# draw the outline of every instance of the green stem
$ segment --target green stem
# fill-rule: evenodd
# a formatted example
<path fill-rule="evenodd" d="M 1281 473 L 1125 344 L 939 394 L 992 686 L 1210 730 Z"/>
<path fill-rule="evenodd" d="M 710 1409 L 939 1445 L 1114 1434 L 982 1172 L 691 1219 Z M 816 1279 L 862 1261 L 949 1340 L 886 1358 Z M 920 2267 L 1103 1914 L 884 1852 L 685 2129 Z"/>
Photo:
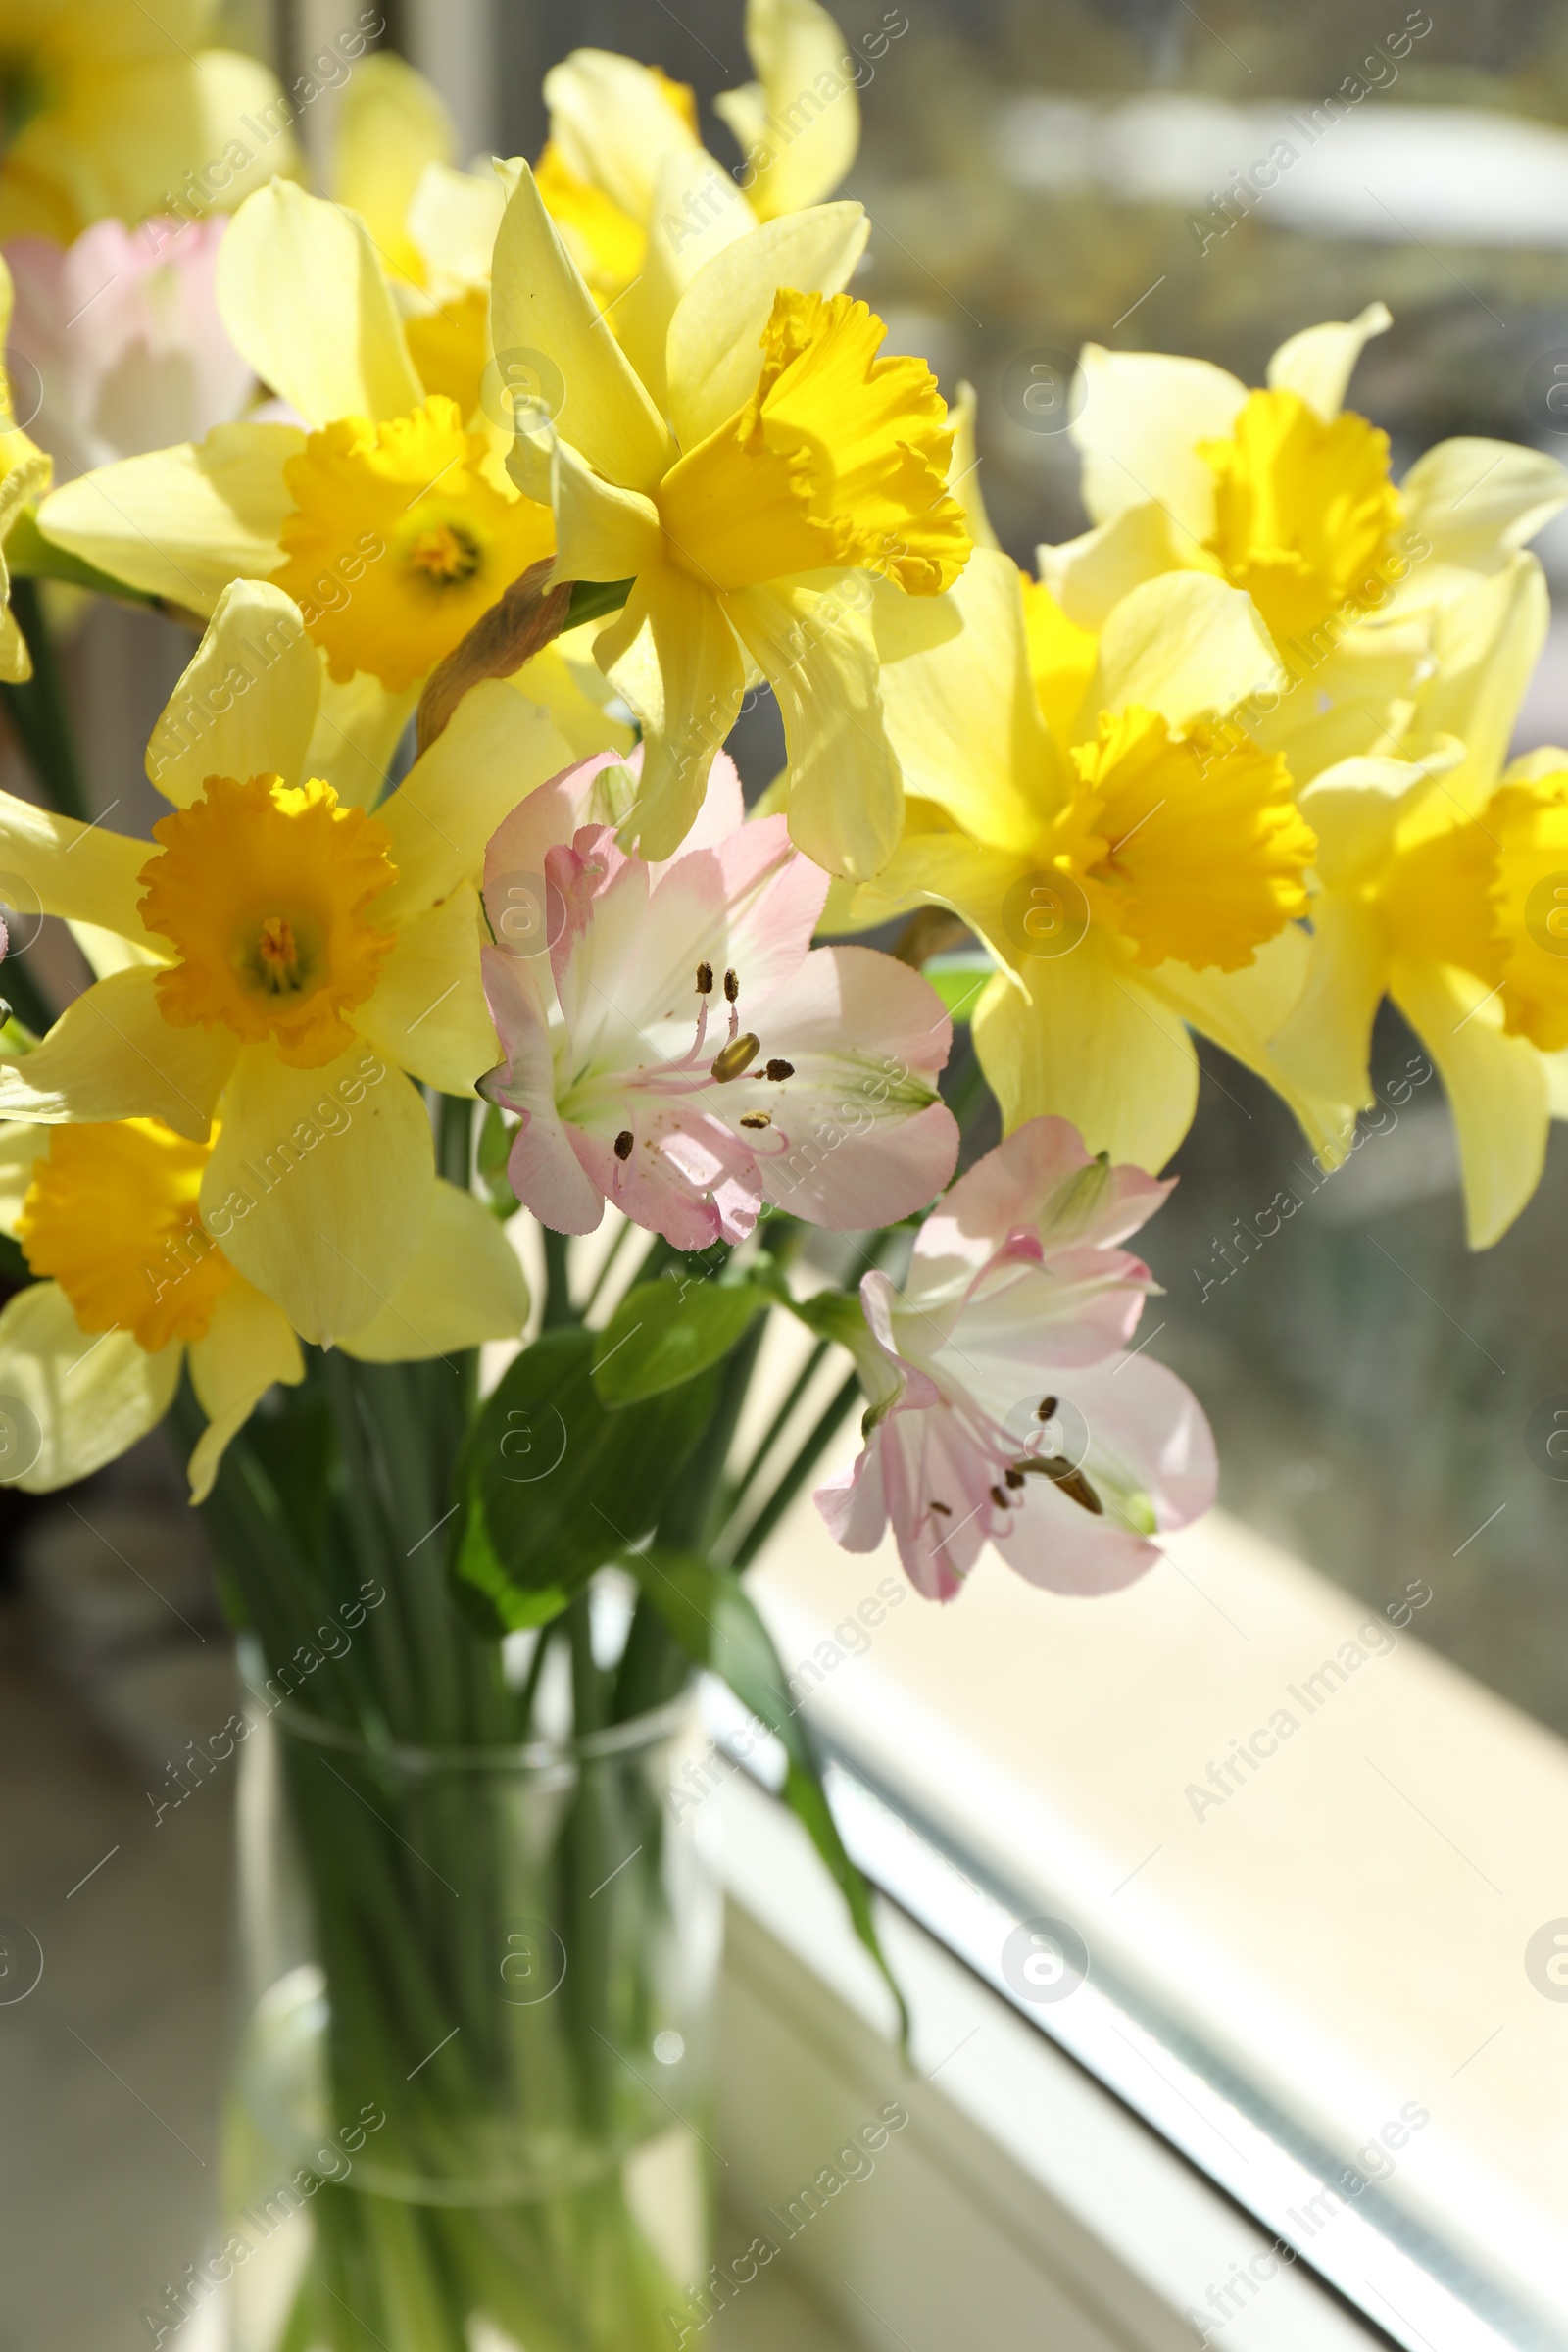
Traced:
<path fill-rule="evenodd" d="M 830 1344 L 825 1338 L 814 1345 L 745 1469 L 730 1491 L 727 1503 L 731 1512 L 738 1510 L 824 1359 Z"/>
<path fill-rule="evenodd" d="M 64 684 L 37 585 L 32 579 L 22 578 L 12 581 L 10 605 L 28 645 L 33 672 L 28 680 L 3 685 L 5 707 L 51 807 L 58 812 L 85 823 L 89 813 L 77 756 L 67 712 Z"/>
<path fill-rule="evenodd" d="M 464 1192 L 469 1190 L 471 1178 L 473 1101 L 443 1095 L 438 1098 L 438 1136 L 437 1156 L 439 1174 Z"/>
<path fill-rule="evenodd" d="M 644 1230 L 627 1219 L 621 1225 L 595 1278 L 583 1305 L 582 1311 L 584 1318 L 591 1312 L 600 1294 L 614 1265 L 623 1246 L 631 1235 L 637 1234 L 646 1238 Z"/>
<path fill-rule="evenodd" d="M 553 1232 L 549 1227 L 541 1227 L 547 1270 L 547 1286 L 543 1308 L 542 1327 L 547 1330 L 579 1322 L 580 1318 L 572 1306 L 569 1292 L 569 1237 Z"/>

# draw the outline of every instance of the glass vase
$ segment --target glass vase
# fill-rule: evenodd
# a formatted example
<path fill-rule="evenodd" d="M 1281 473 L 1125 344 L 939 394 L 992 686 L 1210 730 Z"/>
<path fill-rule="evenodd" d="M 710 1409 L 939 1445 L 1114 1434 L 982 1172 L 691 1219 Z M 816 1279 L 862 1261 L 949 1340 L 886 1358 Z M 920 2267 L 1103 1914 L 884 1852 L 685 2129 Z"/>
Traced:
<path fill-rule="evenodd" d="M 708 2032 L 720 1936 L 720 1896 L 702 1850 L 703 1809 L 676 1781 L 699 1742 L 689 1697 L 577 1740 L 444 1750 L 370 1742 L 253 1681 L 238 1797 L 242 2019 L 224 2148 L 227 2234 L 208 2274 L 222 2284 L 228 2352 L 634 2352 L 671 2340 L 667 2316 L 708 2264 Z"/>

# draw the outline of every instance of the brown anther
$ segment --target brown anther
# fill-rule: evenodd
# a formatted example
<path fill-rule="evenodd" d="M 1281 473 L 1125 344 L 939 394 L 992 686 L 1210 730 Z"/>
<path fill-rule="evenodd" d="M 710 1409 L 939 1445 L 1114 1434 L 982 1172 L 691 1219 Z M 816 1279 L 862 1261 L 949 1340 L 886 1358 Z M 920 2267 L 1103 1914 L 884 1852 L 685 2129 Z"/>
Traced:
<path fill-rule="evenodd" d="M 728 968 L 724 975 L 724 994 L 727 1002 L 733 1004 L 737 1002 L 739 993 L 739 982 L 737 972 L 732 968 Z"/>
<path fill-rule="evenodd" d="M 1004 1483 L 1010 1489 L 1018 1489 L 1024 1487 L 1025 1481 L 1023 1473 L 1015 1467 L 1009 1465 L 1004 1472 Z"/>
<path fill-rule="evenodd" d="M 1064 1494 L 1093 1515 L 1103 1516 L 1103 1504 L 1088 1479 L 1081 1470 L 1063 1457 L 1025 1456 L 1013 1466 L 1017 1471 L 1047 1476 Z"/>
<path fill-rule="evenodd" d="M 696 983 L 697 991 L 704 996 L 710 994 L 713 986 L 713 973 L 711 964 L 704 960 L 697 968 Z"/>
<path fill-rule="evenodd" d="M 1042 1423 L 1047 1423 L 1054 1417 L 1058 1406 L 1058 1399 L 1053 1396 L 1042 1399 L 1036 1410 L 1036 1419 Z"/>
<path fill-rule="evenodd" d="M 795 1075 L 795 1066 L 786 1059 L 775 1057 L 769 1059 L 766 1065 L 765 1074 L 768 1080 L 779 1083 Z"/>
<path fill-rule="evenodd" d="M 634 1136 L 631 1130 L 623 1130 L 615 1138 L 613 1148 L 616 1158 L 623 1162 L 630 1158 L 634 1146 Z"/>
<path fill-rule="evenodd" d="M 741 1075 L 760 1051 L 760 1040 L 754 1033 L 743 1032 L 727 1044 L 715 1057 L 710 1066 L 710 1074 L 715 1081 L 724 1084 Z"/>
<path fill-rule="evenodd" d="M 931 1511 L 946 1516 L 952 1516 L 951 1507 L 944 1502 L 933 1499 L 928 1506 Z"/>
<path fill-rule="evenodd" d="M 764 1112 L 744 1114 L 738 1123 L 745 1129 L 759 1131 L 767 1129 L 771 1124 L 770 1114 Z"/>
<path fill-rule="evenodd" d="M 1009 1497 L 1001 1486 L 993 1485 L 990 1490 L 991 1498 L 999 1509 L 1006 1509 L 1010 1507 Z"/>

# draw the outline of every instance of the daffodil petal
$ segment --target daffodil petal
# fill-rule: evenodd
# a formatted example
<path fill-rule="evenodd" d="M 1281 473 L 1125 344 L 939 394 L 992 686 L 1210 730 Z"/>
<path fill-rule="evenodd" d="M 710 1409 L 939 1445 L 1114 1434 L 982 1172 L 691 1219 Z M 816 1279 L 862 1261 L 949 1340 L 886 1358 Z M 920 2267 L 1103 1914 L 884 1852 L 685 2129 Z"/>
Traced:
<path fill-rule="evenodd" d="M 757 231 L 758 220 L 733 178 L 702 148 L 686 148 L 666 153 L 660 165 L 651 212 L 647 246 L 641 270 L 615 307 L 617 337 L 656 401 L 666 409 L 666 345 L 670 320 L 686 288 L 714 255 Z"/>
<path fill-rule="evenodd" d="M 394 755 L 417 704 L 420 688 L 418 682 L 399 694 L 390 693 L 371 672 L 360 671 L 344 684 L 333 680 L 322 662 L 319 704 L 306 759 L 305 773 L 331 784 L 340 802 L 373 809 L 385 790 Z"/>
<path fill-rule="evenodd" d="M 281 1309 L 243 1279 L 231 1281 L 218 1298 L 207 1335 L 189 1348 L 191 1383 L 209 1423 L 188 1460 L 192 1505 L 207 1499 L 226 1448 L 272 1384 L 297 1385 L 303 1380 L 305 1367 L 297 1337 Z"/>
<path fill-rule="evenodd" d="M 1549 1120 L 1548 1086 L 1543 1058 L 1526 1039 L 1503 1034 L 1483 982 L 1451 966 L 1418 964 L 1399 958 L 1390 972 L 1390 993 L 1417 1033 L 1444 1081 L 1455 1126 L 1463 1175 L 1468 1242 L 1473 1249 L 1487 1249 L 1505 1232 L 1532 1197 L 1544 1168 Z"/>
<path fill-rule="evenodd" d="M 1427 728 L 1458 738 L 1466 755 L 1442 780 L 1448 809 L 1479 816 L 1504 763 L 1520 703 L 1544 646 L 1550 617 L 1549 599 L 1540 565 L 1533 557 L 1520 552 L 1504 567 L 1441 608 L 1434 617 L 1432 649 L 1438 669 L 1423 698 L 1422 718 Z"/>
<path fill-rule="evenodd" d="M 637 799 L 621 832 L 623 841 L 653 862 L 672 856 L 688 833 L 703 804 L 712 759 L 732 726 L 745 691 L 741 654 L 721 601 L 681 570 L 662 564 L 638 578 L 620 620 L 606 631 L 599 647 L 612 680 L 637 710 L 644 728 L 641 781 Z"/>
<path fill-rule="evenodd" d="M 377 422 L 407 414 L 424 395 L 409 355 L 395 305 L 365 224 L 349 212 L 285 180 L 275 179 L 240 206 L 220 249 L 216 278 L 219 305 L 230 338 L 266 383 L 316 429 L 344 416 L 366 416 Z"/>
<path fill-rule="evenodd" d="M 405 921 L 382 967 L 373 997 L 355 1013 L 356 1028 L 389 1057 L 424 1083 L 454 1097 L 471 1094 L 476 1080 L 501 1059 L 501 1048 L 484 999 L 478 953 L 483 933 L 478 891 L 465 882 L 437 906 Z"/>
<path fill-rule="evenodd" d="M 576 760 L 608 749 L 625 754 L 635 741 L 633 728 L 609 710 L 614 691 L 593 658 L 593 646 L 599 632 L 599 623 L 589 623 L 565 633 L 534 658 L 509 681 L 516 691 L 545 710 Z"/>
<path fill-rule="evenodd" d="M 1435 562 L 1485 571 L 1496 569 L 1508 554 L 1522 548 L 1568 501 L 1568 472 L 1557 458 L 1524 446 L 1468 436 L 1438 443 L 1414 463 L 1399 487 L 1408 528 L 1429 540 Z"/>
<path fill-rule="evenodd" d="M 931 650 L 887 662 L 881 671 L 880 692 L 887 736 L 899 761 L 906 791 L 933 801 L 976 839 L 1004 847 L 1025 847 L 1037 838 L 1062 785 L 1058 761 L 1042 717 L 1030 674 L 1017 568 L 1004 554 L 977 547 L 955 587 L 941 600 L 910 599 L 894 590 L 885 601 L 892 608 L 949 605 L 962 628 Z M 877 642 L 885 657 L 887 648 L 880 624 L 884 599 L 877 600 Z"/>
<path fill-rule="evenodd" d="M 368 1325 L 396 1290 L 417 1252 L 435 1179 L 431 1132 L 423 1099 L 372 1047 L 358 1042 L 338 1061 L 317 1069 L 295 1069 L 283 1063 L 270 1047 L 244 1048 L 223 1098 L 220 1131 L 202 1183 L 201 1212 L 204 1224 L 241 1274 L 277 1302 L 301 1336 L 322 1346 Z"/>
<path fill-rule="evenodd" d="M 1200 441 L 1227 438 L 1248 396 L 1247 388 L 1226 371 L 1202 360 L 1162 355 L 1111 352 L 1090 343 L 1079 359 L 1086 398 L 1070 432 L 1084 459 L 1082 497 L 1092 519 L 1099 524 L 1147 500 L 1163 509 L 1174 527 L 1200 544 L 1214 527 L 1214 473 L 1198 450 Z"/>
<path fill-rule="evenodd" d="M 1099 632 L 1120 600 L 1145 580 L 1182 566 L 1165 511 L 1152 501 L 1132 506 L 1072 541 L 1037 548 L 1038 577 L 1074 624 Z"/>
<path fill-rule="evenodd" d="M 304 448 L 304 436 L 293 426 L 243 422 L 214 428 L 201 444 L 183 444 L 93 470 L 50 494 L 37 511 L 42 535 L 133 588 L 203 615 L 211 612 L 225 585 L 238 576 L 267 577 L 281 562 L 278 534 L 294 504 L 283 475 L 285 462 Z"/>
<path fill-rule="evenodd" d="M 662 543 L 658 511 L 651 500 L 637 492 L 617 488 L 593 470 L 568 441 L 558 439 L 553 453 L 552 494 L 557 535 L 556 576 L 564 580 L 621 580 L 643 572 L 662 560 Z"/>
<path fill-rule="evenodd" d="M 980 461 L 976 446 L 977 394 L 972 383 L 962 380 L 956 385 L 955 398 L 949 405 L 949 422 L 953 435 L 953 449 L 948 480 L 949 491 L 963 510 L 967 531 L 973 545 L 995 550 L 1001 548 L 983 499 L 979 478 Z"/>
<path fill-rule="evenodd" d="M 243 781 L 256 774 L 276 774 L 291 787 L 302 780 L 320 695 L 321 659 L 307 635 L 298 608 L 281 590 L 264 581 L 234 579 L 223 590 L 195 656 L 187 666 L 149 741 L 145 763 L 148 778 L 177 807 L 185 807 L 201 795 L 208 777 L 218 774 Z"/>
<path fill-rule="evenodd" d="M 600 186 L 616 206 L 639 220 L 646 217 L 653 199 L 659 165 L 668 152 L 696 146 L 696 134 L 662 75 L 624 55 L 580 47 L 545 74 L 543 91 L 550 114 L 550 131 L 572 174 Z"/>
<path fill-rule="evenodd" d="M 137 877 L 148 856 L 148 844 L 114 833 L 101 824 L 87 825 L 0 792 L 0 873 L 19 894 L 8 902 L 20 911 L 27 907 L 26 889 L 35 894 L 40 911 L 98 925 L 140 941 L 147 936 L 136 906 L 141 892 Z"/>
<path fill-rule="evenodd" d="M 235 1058 L 235 1040 L 226 1028 L 172 1027 L 157 1007 L 154 968 L 139 965 L 96 982 L 67 1008 L 35 1049 L 24 1055 L 0 1059 L 0 1115 L 51 1123 L 155 1117 L 194 1140 L 206 1140 L 215 1104 Z"/>
<path fill-rule="evenodd" d="M 1091 1152 L 1108 1152 L 1111 1161 L 1158 1171 L 1178 1147 L 1192 1122 L 1198 1092 L 1198 1058 L 1181 1017 L 1146 990 L 1091 927 L 1075 949 L 1054 959 L 1031 959 L 1028 992 L 1005 972 L 991 980 L 976 1008 L 972 1032 L 982 1067 L 1001 1103 L 1005 1133 L 1037 1115 L 1057 1115 L 1073 1121 Z"/>
<path fill-rule="evenodd" d="M 173 1399 L 184 1350 L 177 1342 L 149 1354 L 128 1332 L 83 1333 L 60 1285 L 51 1281 L 32 1284 L 9 1299 L 0 1316 L 0 1408 L 15 1434 L 20 1471 L 0 1459 L 0 1480 L 31 1493 L 46 1493 L 74 1483 L 119 1457 L 159 1423 Z"/>
<path fill-rule="evenodd" d="M 410 1270 L 377 1318 L 343 1343 L 345 1352 L 368 1361 L 416 1360 L 520 1336 L 529 1311 L 528 1290 L 517 1254 L 497 1220 L 473 1195 L 438 1179 L 424 1237 Z"/>
<path fill-rule="evenodd" d="M 548 360 L 559 374 L 563 399 L 554 425 L 606 478 L 635 490 L 653 491 L 677 452 L 662 419 L 601 317 L 586 284 L 567 254 L 525 164 L 497 234 L 492 290 L 492 336 L 498 358 L 521 352 Z"/>
<path fill-rule="evenodd" d="M 1173 727 L 1183 728 L 1198 716 L 1228 711 L 1251 694 L 1271 690 L 1280 673 L 1279 658 L 1250 596 L 1203 572 L 1172 571 L 1133 589 L 1108 615 L 1101 639 L 1098 670 L 1082 705 L 1092 734 L 1098 713 L 1139 705 L 1161 713 Z"/>
<path fill-rule="evenodd" d="M 139 941 L 98 925 L 68 918 L 68 926 L 96 979 L 106 978 L 116 973 L 142 967 L 160 967 L 173 959 L 167 943 L 160 943 L 151 934 Z"/>
<path fill-rule="evenodd" d="M 1271 1051 L 1271 1042 L 1301 999 L 1311 965 L 1313 942 L 1299 926 L 1293 924 L 1256 950 L 1252 963 L 1231 972 L 1209 969 L 1200 972 L 1171 960 L 1141 976 L 1148 991 L 1241 1063 L 1273 1086 L 1292 1108 L 1313 1148 L 1335 1160 L 1343 1153 L 1357 1110 L 1365 1097 L 1364 1076 L 1347 1071 L 1349 1084 L 1343 1093 L 1333 1085 L 1321 1090 L 1303 1081 L 1301 1073 Z"/>
<path fill-rule="evenodd" d="M 0 1121 L 0 1231 L 13 1236 L 36 1161 L 47 1154 L 48 1140 L 31 1121 Z"/>
<path fill-rule="evenodd" d="M 842 32 L 818 0 L 747 0 L 746 41 L 759 80 L 716 96 L 713 105 L 749 160 L 755 209 L 764 221 L 814 204 L 839 184 L 854 162 L 859 139 L 859 111 L 855 76 Z"/>
<path fill-rule="evenodd" d="M 452 122 L 432 85 L 394 52 L 383 50 L 362 59 L 343 92 L 333 133 L 331 197 L 360 216 L 387 267 L 419 283 L 423 260 L 409 219 L 412 201 L 427 164 L 449 165 L 456 144 Z"/>
<path fill-rule="evenodd" d="M 391 858 L 400 881 L 377 906 L 377 915 L 402 920 L 447 896 L 460 882 L 481 871 L 486 842 L 505 816 L 533 789 L 571 764 L 571 753 L 541 707 L 528 705 L 508 681 L 483 680 L 464 698 L 451 721 L 374 814 L 391 836 Z"/>
<path fill-rule="evenodd" d="M 1417 797 L 1431 790 L 1434 775 L 1444 769 L 1400 760 L 1357 756 L 1322 772 L 1298 795 L 1298 806 L 1317 836 L 1316 870 L 1328 890 L 1345 890 L 1374 876 L 1382 868 L 1398 828 Z"/>
<path fill-rule="evenodd" d="M 1351 322 L 1328 322 L 1297 332 L 1277 349 L 1267 367 L 1268 387 L 1295 392 L 1324 422 L 1331 422 L 1341 412 L 1349 378 L 1367 341 L 1393 326 L 1392 315 L 1382 301 L 1373 301 Z"/>
<path fill-rule="evenodd" d="M 692 449 L 744 405 L 758 384 L 763 334 L 779 286 L 830 295 L 847 288 L 869 239 L 869 221 L 859 204 L 842 201 L 771 222 L 743 240 L 730 244 L 706 264 L 682 294 L 669 322 L 666 344 L 667 406 L 683 448 Z"/>
<path fill-rule="evenodd" d="M 774 689 L 782 715 L 790 762 L 789 810 L 791 837 L 807 857 L 829 872 L 867 880 L 882 868 L 898 844 L 905 810 L 900 763 L 883 722 L 878 658 L 864 574 L 846 572 L 780 580 L 728 595 L 723 604 L 743 643 Z"/>
<path fill-rule="evenodd" d="M 489 275 L 492 255 L 506 200 L 506 190 L 493 172 L 467 173 L 432 160 L 423 169 L 408 209 L 407 228 L 423 261 L 426 278 L 436 296 L 484 281 Z"/>
<path fill-rule="evenodd" d="M 1372 1099 L 1369 1068 L 1373 1022 L 1387 983 L 1388 954 L 1382 927 L 1372 910 L 1353 897 L 1328 891 L 1313 902 L 1312 956 L 1301 998 L 1273 1040 L 1271 1057 L 1296 1085 L 1326 1098 L 1337 1098 L 1355 1108 L 1368 1105 Z"/>

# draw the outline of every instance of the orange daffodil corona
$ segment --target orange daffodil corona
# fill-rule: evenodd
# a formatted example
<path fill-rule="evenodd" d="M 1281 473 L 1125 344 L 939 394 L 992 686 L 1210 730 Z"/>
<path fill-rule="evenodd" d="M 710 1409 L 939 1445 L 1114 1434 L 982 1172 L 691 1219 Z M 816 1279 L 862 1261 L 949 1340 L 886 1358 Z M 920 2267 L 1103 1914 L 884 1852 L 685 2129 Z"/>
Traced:
<path fill-rule="evenodd" d="M 425 1245 L 436 1182 L 429 1115 L 410 1078 L 462 1097 L 500 1056 L 480 983 L 481 909 L 473 880 L 496 823 L 534 786 L 568 763 L 571 752 L 542 712 L 498 681 L 481 684 L 374 816 L 344 803 L 309 766 L 320 689 L 319 664 L 296 610 L 277 588 L 241 582 L 227 588 L 166 719 L 154 780 L 173 805 L 149 846 L 0 797 L 0 861 L 33 887 L 44 910 L 72 919 L 102 973 L 31 1052 L 0 1060 L 0 1116 L 51 1125 L 152 1119 L 210 1150 L 196 1194 L 202 1224 L 238 1274 L 272 1300 L 300 1336 L 320 1345 L 356 1339 L 392 1305 Z M 170 732 L 193 707 L 209 713 L 171 754 Z"/>
<path fill-rule="evenodd" d="M 866 242 L 860 208 L 837 203 L 775 220 L 712 257 L 677 301 L 665 336 L 665 414 L 600 320 L 596 303 L 524 169 L 497 237 L 491 310 L 496 352 L 530 347 L 566 388 L 558 415 L 520 418 L 509 468 L 526 492 L 553 500 L 560 578 L 632 582 L 624 611 L 602 631 L 595 656 L 643 721 L 646 761 L 628 842 L 656 860 L 674 852 L 700 809 L 710 760 L 733 724 L 749 679 L 766 677 L 781 705 L 790 762 L 789 816 L 795 844 L 831 872 L 868 878 L 894 851 L 902 822 L 902 781 L 882 720 L 872 605 L 879 586 L 931 607 L 960 574 L 970 548 L 961 511 L 945 488 L 952 439 L 934 380 L 922 361 L 880 357 L 881 321 L 842 291 Z"/>

